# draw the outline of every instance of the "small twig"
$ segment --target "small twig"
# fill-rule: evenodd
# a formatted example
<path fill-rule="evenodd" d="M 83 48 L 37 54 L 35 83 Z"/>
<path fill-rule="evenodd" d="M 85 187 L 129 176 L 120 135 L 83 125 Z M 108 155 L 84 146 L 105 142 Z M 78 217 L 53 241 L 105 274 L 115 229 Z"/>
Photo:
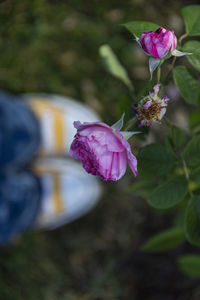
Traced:
<path fill-rule="evenodd" d="M 182 165 L 183 163 L 183 168 L 186 180 L 187 180 L 187 181 L 189 185 L 189 178 L 190 180 L 189 175 L 189 174 L 188 170 L 187 165 L 182 155 L 181 154 Z M 192 190 L 191 191 L 189 187 L 189 193 L 192 198 L 194 196 Z"/>
<path fill-rule="evenodd" d="M 183 167 L 185 176 L 188 181 L 189 179 L 189 175 L 186 163 L 183 157 L 181 157 L 182 159 Z"/>
<path fill-rule="evenodd" d="M 166 76 L 164 83 L 164 86 L 166 84 L 169 77 L 174 67 L 177 57 L 175 56 L 174 56 L 171 64 L 169 68 L 169 70 Z"/>
<path fill-rule="evenodd" d="M 170 74 L 171 74 L 172 71 L 175 65 L 175 63 L 177 58 L 178 57 L 174 56 L 171 64 L 169 68 L 169 70 L 166 76 L 164 83 L 164 85 L 166 84 Z M 187 37 L 187 33 L 183 34 L 179 39 L 179 47 L 181 50 L 182 46 L 182 44 L 181 46 L 183 39 L 185 39 Z"/>

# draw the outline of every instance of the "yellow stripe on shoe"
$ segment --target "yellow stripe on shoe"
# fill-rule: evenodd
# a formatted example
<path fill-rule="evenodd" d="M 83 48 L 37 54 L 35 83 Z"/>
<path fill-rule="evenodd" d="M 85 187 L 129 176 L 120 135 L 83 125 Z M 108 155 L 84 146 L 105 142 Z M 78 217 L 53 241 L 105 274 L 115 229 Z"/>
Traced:
<path fill-rule="evenodd" d="M 39 177 L 41 178 L 43 187 L 45 187 L 44 190 L 49 192 L 44 195 L 43 208 L 42 206 L 41 214 L 41 218 L 43 218 L 43 215 L 51 215 L 55 216 L 63 213 L 64 208 L 63 205 L 62 193 L 61 184 L 61 175 L 58 171 L 49 169 L 48 166 L 35 164 L 32 169 L 34 173 L 35 174 Z M 65 210 L 66 212 L 66 208 L 65 206 Z"/>
<path fill-rule="evenodd" d="M 44 154 L 55 154 L 64 153 L 66 145 L 65 144 L 66 136 L 67 132 L 65 124 L 66 113 L 59 107 L 55 106 L 52 102 L 45 99 L 36 98 L 32 98 L 32 99 L 29 103 L 30 106 L 39 120 L 41 129 L 42 140 L 42 144 L 41 153 Z"/>
<path fill-rule="evenodd" d="M 54 203 L 55 211 L 57 214 L 62 213 L 63 209 L 63 205 L 61 195 L 61 191 L 60 178 L 58 174 L 56 173 L 53 174 L 54 184 L 54 192 L 53 199 Z"/>
<path fill-rule="evenodd" d="M 33 168 L 33 173 L 37 174 L 41 183 L 42 190 L 41 197 L 41 210 L 35 223 L 36 228 L 45 229 L 52 229 L 72 221 L 87 213 L 98 201 L 101 194 L 101 188 L 97 179 L 97 178 L 86 173 L 80 164 L 72 160 L 68 160 L 59 158 L 52 158 L 42 158 L 35 161 Z"/>

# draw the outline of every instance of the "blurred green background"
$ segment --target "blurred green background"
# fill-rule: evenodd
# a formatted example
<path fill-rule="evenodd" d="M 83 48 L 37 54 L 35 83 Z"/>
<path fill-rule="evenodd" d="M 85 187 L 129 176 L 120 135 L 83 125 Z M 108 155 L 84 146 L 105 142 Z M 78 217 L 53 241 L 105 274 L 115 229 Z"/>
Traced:
<path fill-rule="evenodd" d="M 127 176 L 117 184 L 112 182 L 106 185 L 105 195 L 100 204 L 87 216 L 73 223 L 51 232 L 37 233 L 28 233 L 12 245 L 0 248 L 0 299 L 5 300 L 80 300 L 109 300 L 113 299 L 160 300 L 173 300 L 200 299 L 200 286 L 197 279 L 190 279 L 179 272 L 174 262 L 179 252 L 187 251 L 188 244 L 164 254 L 146 254 L 139 251 L 140 245 L 153 234 L 168 227 L 171 222 L 170 216 L 160 215 L 155 216 L 152 209 L 148 207 L 143 199 L 134 197 L 125 192 L 125 187 L 133 180 Z M 131 35 L 120 25 L 126 22 L 136 20 L 151 21 L 175 30 L 177 35 L 184 33 L 184 24 L 180 14 L 180 9 L 187 4 L 198 4 L 198 1 L 164 0 L 157 1 L 133 0 L 33 0 L 8 0 L 0 2 L 0 88 L 16 94 L 34 92 L 56 93 L 77 99 L 93 107 L 102 117 L 105 122 L 114 122 L 131 104 L 126 89 L 118 80 L 111 77 L 105 70 L 99 55 L 99 48 L 103 43 L 108 43 L 125 66 L 137 90 L 141 87 L 148 78 L 147 59 L 139 50 Z"/>

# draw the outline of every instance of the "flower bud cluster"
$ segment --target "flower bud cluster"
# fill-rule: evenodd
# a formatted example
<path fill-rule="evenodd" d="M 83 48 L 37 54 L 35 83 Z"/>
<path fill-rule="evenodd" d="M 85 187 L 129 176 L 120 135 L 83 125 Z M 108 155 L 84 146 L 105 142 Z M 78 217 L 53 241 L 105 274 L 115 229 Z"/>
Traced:
<path fill-rule="evenodd" d="M 77 132 L 72 143 L 70 151 L 71 156 L 81 161 L 84 168 L 90 174 L 99 176 L 103 180 L 118 180 L 125 174 L 127 163 L 136 177 L 137 175 L 137 158 L 132 154 L 130 146 L 125 137 L 127 136 L 131 136 L 130 132 L 120 132 L 121 127 L 121 118 L 115 125 L 111 127 L 104 123 L 84 123 L 82 124 L 78 121 L 73 123 L 77 131 Z M 178 56 L 182 56 L 191 53 L 182 52 L 176 49 L 177 43 L 177 39 L 174 33 L 166 28 L 161 27 L 154 32 L 144 32 L 141 37 L 136 39 L 146 54 L 150 56 L 149 65 L 151 75 L 156 68 L 159 67 L 162 62 L 162 58 L 167 58 L 171 55 Z M 153 92 L 149 92 L 149 94 L 140 100 L 138 104 L 133 107 L 136 114 L 136 118 L 138 122 L 138 126 L 149 126 L 154 122 L 160 122 L 165 114 L 169 99 L 167 96 L 159 97 L 160 84 L 156 84 L 153 88 Z"/>

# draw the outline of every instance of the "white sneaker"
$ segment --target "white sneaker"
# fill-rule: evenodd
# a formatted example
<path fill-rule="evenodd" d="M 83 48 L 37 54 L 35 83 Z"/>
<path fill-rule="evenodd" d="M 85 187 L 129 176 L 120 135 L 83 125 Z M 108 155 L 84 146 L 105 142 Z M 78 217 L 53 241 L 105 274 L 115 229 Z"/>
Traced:
<path fill-rule="evenodd" d="M 59 158 L 57 159 L 50 158 L 48 159 L 41 159 L 36 162 L 33 169 L 34 173 L 38 175 L 41 183 L 42 194 L 41 199 L 41 210 L 36 220 L 36 229 L 45 230 L 53 229 L 68 223 L 84 215 L 94 207 L 100 198 L 102 192 L 102 188 L 97 178 L 85 172 L 85 171 L 80 164 L 72 160 Z"/>
<path fill-rule="evenodd" d="M 26 102 L 34 113 L 38 119 L 40 124 L 41 138 L 41 145 L 40 154 L 45 156 L 48 155 L 65 155 L 69 152 L 70 146 L 73 140 L 74 135 L 76 134 L 76 130 L 73 125 L 73 121 L 88 122 L 95 122 L 100 121 L 99 116 L 91 109 L 86 105 L 69 98 L 56 95 L 44 94 L 25 94 L 24 98 Z"/>

